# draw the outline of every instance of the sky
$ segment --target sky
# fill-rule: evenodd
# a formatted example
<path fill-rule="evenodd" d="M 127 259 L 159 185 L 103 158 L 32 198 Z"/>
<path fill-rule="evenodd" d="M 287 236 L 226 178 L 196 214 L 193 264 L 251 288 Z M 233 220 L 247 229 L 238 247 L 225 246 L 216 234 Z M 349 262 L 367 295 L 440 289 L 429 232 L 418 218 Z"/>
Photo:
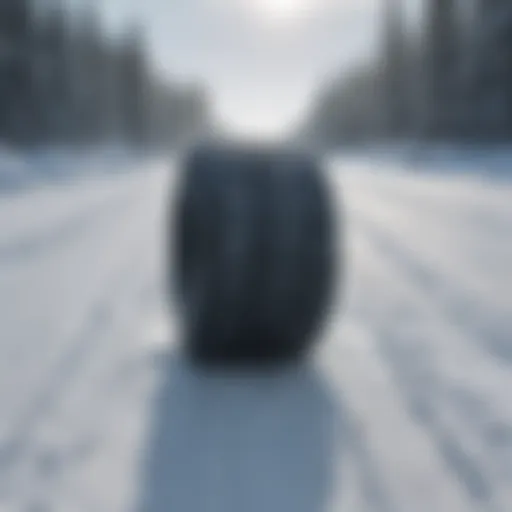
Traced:
<path fill-rule="evenodd" d="M 370 57 L 378 46 L 380 36 L 379 11 L 382 0 L 96 0 L 103 12 L 107 23 L 113 30 L 131 20 L 141 21 L 146 26 L 152 57 L 159 70 L 180 80 L 205 82 L 210 89 L 214 103 L 214 112 L 227 128 L 237 132 L 250 133 L 278 134 L 287 129 L 303 117 L 314 93 L 328 78 L 347 70 L 353 64 Z"/>

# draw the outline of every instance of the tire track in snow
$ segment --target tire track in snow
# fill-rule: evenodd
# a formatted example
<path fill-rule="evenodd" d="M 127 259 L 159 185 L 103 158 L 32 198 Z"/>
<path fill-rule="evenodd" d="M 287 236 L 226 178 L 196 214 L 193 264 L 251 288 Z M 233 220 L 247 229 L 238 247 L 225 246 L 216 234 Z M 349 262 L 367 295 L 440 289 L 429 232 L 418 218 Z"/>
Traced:
<path fill-rule="evenodd" d="M 141 324 L 148 314 L 148 307 L 153 308 L 158 290 L 155 271 L 161 268 L 154 249 L 159 249 L 159 221 L 163 216 L 159 201 L 155 201 L 155 194 L 150 190 L 147 196 L 151 200 L 131 224 L 136 248 L 132 264 L 124 265 L 125 271 L 119 272 L 119 290 L 111 292 L 112 300 L 105 295 L 105 304 L 114 304 L 109 323 L 96 341 L 97 346 L 86 360 L 87 365 L 78 365 L 79 376 L 74 375 L 72 385 L 56 397 L 52 409 L 40 418 L 25 438 L 27 449 L 20 453 L 8 474 L 10 481 L 22 486 L 23 500 L 45 509 L 83 507 L 82 502 L 90 504 L 90 500 L 80 500 L 77 496 L 94 495 L 97 510 L 127 510 L 129 497 L 118 496 L 123 487 L 114 490 L 91 488 L 87 474 L 91 465 L 107 479 L 120 477 L 131 488 L 135 488 L 138 464 L 139 444 L 142 438 L 141 432 L 144 428 L 151 383 L 146 378 L 154 373 L 154 360 L 139 340 Z M 112 467 L 111 461 L 120 461 L 123 469 Z M 123 506 L 106 505 L 120 500 Z M 120 421 L 125 422 L 122 431 L 117 427 Z M 47 461 L 51 463 L 49 471 L 42 469 L 48 466 Z M 160 185 L 156 193 L 159 197 L 162 189 Z M 123 250 L 128 255 L 132 250 Z"/>
<path fill-rule="evenodd" d="M 416 252 L 398 241 L 369 218 L 357 213 L 352 219 L 354 226 L 366 235 L 378 252 L 401 267 L 411 280 L 416 284 L 423 294 L 431 299 L 433 306 L 444 309 L 444 314 L 464 335 L 467 340 L 477 344 L 480 348 L 496 359 L 502 364 L 512 365 L 512 334 L 510 330 L 510 319 L 496 314 L 483 306 L 478 300 L 464 289 L 443 277 L 430 266 L 422 261 Z"/>
<path fill-rule="evenodd" d="M 366 194 L 379 197 L 388 204 L 393 205 L 397 204 L 405 206 L 411 211 L 421 214 L 434 212 L 442 218 L 447 218 L 465 222 L 469 220 L 475 223 L 478 229 L 492 227 L 503 233 L 509 232 L 512 227 L 512 209 L 510 199 L 512 195 L 512 188 L 510 184 L 503 188 L 486 187 L 481 183 L 474 183 L 467 189 L 462 188 L 460 180 L 456 181 L 451 188 L 446 189 L 446 180 L 435 182 L 429 192 L 425 193 L 425 183 L 420 184 L 412 182 L 405 183 L 406 187 L 401 189 L 397 184 L 399 180 L 390 180 L 385 178 L 377 182 L 368 180 L 364 185 Z M 408 179 L 415 179 L 410 174 Z M 357 183 L 353 184 L 358 187 Z"/>
<path fill-rule="evenodd" d="M 42 253 L 52 250 L 83 236 L 85 230 L 94 228 L 100 221 L 104 220 L 106 216 L 123 214 L 132 205 L 135 194 L 132 192 L 121 199 L 113 200 L 109 199 L 93 206 L 90 206 L 62 222 L 58 226 L 54 226 L 36 234 L 17 241 L 0 244 L 0 264 L 20 264 L 40 257 Z"/>
<path fill-rule="evenodd" d="M 439 372 L 434 364 L 436 354 L 429 351 L 425 352 L 424 336 L 421 332 L 401 329 L 400 322 L 409 316 L 413 318 L 423 311 L 425 291 L 420 288 L 421 298 L 413 297 L 416 292 L 415 273 L 395 259 L 395 252 L 387 252 L 372 235 L 376 228 L 370 230 L 362 229 L 361 223 L 355 224 L 371 250 L 357 255 L 364 261 L 364 254 L 374 256 L 367 258 L 356 278 L 360 282 L 367 280 L 367 289 L 374 287 L 384 287 L 384 294 L 376 304 L 374 295 L 370 301 L 365 294 L 357 300 L 355 316 L 361 323 L 370 324 L 375 323 L 376 345 L 385 361 L 390 365 L 398 388 L 412 417 L 429 432 L 439 453 L 458 476 L 471 497 L 489 510 L 506 510 L 512 499 L 508 494 L 508 482 L 503 482 L 503 474 L 499 472 L 500 461 L 489 460 L 488 445 L 478 429 L 471 434 L 467 429 L 473 426 L 464 419 L 454 416 L 458 405 L 453 385 Z M 429 307 L 429 313 L 442 329 L 436 336 L 449 335 L 453 325 L 444 323 L 444 311 Z M 388 289 L 401 290 L 411 290 L 403 300 L 389 299 Z M 495 476 L 500 479 L 497 490 L 495 483 Z M 491 418 L 492 423 L 504 423 Z M 380 275 L 376 273 L 376 269 L 380 269 Z"/>
<path fill-rule="evenodd" d="M 407 293 L 408 299 L 403 309 L 396 312 L 400 320 L 411 322 L 425 320 L 421 315 L 427 315 L 429 322 L 424 327 L 436 325 L 441 328 L 441 334 L 450 335 L 450 344 L 436 343 L 440 352 L 454 346 L 460 351 L 456 356 L 466 358 L 456 360 L 463 365 L 470 364 L 469 355 L 473 357 L 473 363 L 478 362 L 477 370 L 485 377 L 494 379 L 501 389 L 507 389 L 512 383 L 512 372 L 507 362 L 493 357 L 486 350 L 482 350 L 481 342 L 474 339 L 475 335 L 470 329 L 457 323 L 450 314 L 451 309 L 446 307 L 444 302 L 436 300 L 435 291 L 428 286 L 418 287 L 415 272 L 395 259 L 395 250 L 388 252 L 383 250 L 379 254 L 384 257 L 368 266 L 368 268 L 386 268 L 383 272 L 394 275 L 401 274 L 405 277 L 396 285 Z M 354 223 L 360 230 L 358 235 L 362 236 L 374 254 L 383 246 L 378 243 L 387 237 L 386 247 L 395 244 L 400 248 L 400 242 L 394 242 L 389 233 L 384 232 L 377 226 L 372 226 L 370 230 L 364 230 L 371 223 L 366 219 L 363 224 Z M 442 288 L 444 279 L 440 276 L 436 276 L 435 280 Z M 497 391 L 496 387 L 485 387 L 491 395 Z M 435 275 L 435 271 L 429 267 L 428 275 Z M 374 238 L 375 233 L 379 233 L 379 241 Z M 417 262 L 422 268 L 425 264 Z"/>
<path fill-rule="evenodd" d="M 357 191 L 362 197 L 352 203 L 352 208 L 354 215 L 360 214 L 369 218 L 396 238 L 401 238 L 415 243 L 415 255 L 420 255 L 424 261 L 428 260 L 448 281 L 463 281 L 466 293 L 476 298 L 489 309 L 499 311 L 505 316 L 512 312 L 506 301 L 512 286 L 512 275 L 509 276 L 509 261 L 512 257 L 512 245 L 507 233 L 512 232 L 512 228 L 501 233 L 494 223 L 488 226 L 480 226 L 466 218 L 443 214 L 436 208 L 424 210 L 415 208 L 413 203 L 408 201 L 389 201 L 376 192 Z"/>
<path fill-rule="evenodd" d="M 407 411 L 403 406 L 395 384 L 394 377 L 378 352 L 378 338 L 353 316 L 349 315 L 342 330 L 337 327 L 333 329 L 326 346 L 323 361 L 331 380 L 337 388 L 337 396 L 349 405 L 357 420 L 351 421 L 353 435 L 347 441 L 352 447 L 353 458 L 348 462 L 357 469 L 356 481 L 363 490 L 363 499 L 367 508 L 360 508 L 361 498 L 355 510 L 380 510 L 429 512 L 435 510 L 442 512 L 467 512 L 480 510 L 459 485 L 457 478 L 432 447 L 430 437 L 421 426 L 411 421 Z M 368 490 L 368 486 L 377 490 L 376 494 Z M 339 494 L 343 501 L 343 491 Z"/>
<path fill-rule="evenodd" d="M 29 398 L 28 403 L 10 424 L 10 434 L 4 437 L 2 441 L 3 446 L 0 450 L 0 474 L 4 473 L 2 480 L 29 447 L 29 441 L 31 433 L 45 416 L 71 388 L 71 383 L 77 379 L 85 364 L 102 345 L 105 340 L 104 335 L 108 333 L 114 319 L 115 313 L 116 298 L 122 294 L 125 287 L 131 285 L 130 274 L 146 249 L 141 246 L 135 253 L 125 250 L 125 241 L 121 255 L 129 254 L 129 263 L 122 266 L 122 271 L 116 273 L 107 284 L 99 298 L 88 313 L 76 337 L 68 343 L 68 347 L 55 363 L 51 370 L 47 372 L 48 378 L 37 386 L 37 392 Z M 139 233 L 132 223 L 124 223 L 124 230 L 126 234 Z M 136 211 L 141 214 L 145 211 L 142 204 Z M 130 246 L 137 240 L 130 236 Z M 116 265 L 111 266 L 116 269 Z"/>

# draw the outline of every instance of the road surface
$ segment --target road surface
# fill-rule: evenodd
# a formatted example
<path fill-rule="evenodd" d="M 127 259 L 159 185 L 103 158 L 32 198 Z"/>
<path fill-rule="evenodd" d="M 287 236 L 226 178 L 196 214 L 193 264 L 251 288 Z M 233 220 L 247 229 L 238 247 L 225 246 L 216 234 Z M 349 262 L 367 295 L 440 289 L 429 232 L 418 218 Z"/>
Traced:
<path fill-rule="evenodd" d="M 347 283 L 342 303 L 336 303 L 314 365 L 280 374 L 257 376 L 195 375 L 175 355 L 176 327 L 166 310 L 163 271 L 164 222 L 172 180 L 171 165 L 155 161 L 137 171 L 0 196 L 0 510 L 30 512 L 73 511 L 296 512 L 347 511 L 420 512 L 511 511 L 512 502 L 512 185 L 468 177 L 445 177 L 381 169 L 378 164 L 333 160 L 330 177 L 335 195 L 345 198 L 338 225 L 347 233 Z"/>

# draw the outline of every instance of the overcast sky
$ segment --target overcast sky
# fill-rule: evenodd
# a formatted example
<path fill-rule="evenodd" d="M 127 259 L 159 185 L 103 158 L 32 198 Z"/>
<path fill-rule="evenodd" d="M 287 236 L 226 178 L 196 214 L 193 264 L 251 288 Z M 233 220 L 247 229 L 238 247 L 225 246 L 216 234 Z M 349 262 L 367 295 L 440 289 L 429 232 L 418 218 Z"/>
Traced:
<path fill-rule="evenodd" d="M 215 109 L 221 119 L 233 129 L 248 131 L 278 132 L 300 118 L 313 93 L 327 77 L 372 54 L 378 44 L 380 32 L 378 13 L 382 0 L 96 0 L 110 26 L 115 27 L 131 19 L 142 20 L 147 27 L 153 56 L 158 67 L 170 75 L 186 79 L 200 79 L 206 81 L 211 88 L 215 101 Z"/>

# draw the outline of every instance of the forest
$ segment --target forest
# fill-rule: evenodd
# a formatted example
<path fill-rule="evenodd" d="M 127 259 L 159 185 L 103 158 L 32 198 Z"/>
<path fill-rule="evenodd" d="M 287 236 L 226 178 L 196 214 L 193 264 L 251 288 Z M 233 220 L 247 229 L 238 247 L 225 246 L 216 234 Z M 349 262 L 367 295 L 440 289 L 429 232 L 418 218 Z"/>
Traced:
<path fill-rule="evenodd" d="M 208 123 L 209 101 L 207 91 L 199 84 L 180 83 L 156 72 L 147 47 L 143 25 L 131 24 L 120 34 L 115 36 L 105 29 L 100 15 L 91 7 L 72 10 L 60 2 L 33 2 L 29 0 L 0 0 L 0 142 L 15 147 L 26 147 L 58 145 L 89 147 L 108 144 L 128 145 L 132 147 L 166 146 L 176 144 L 194 135 Z"/>
<path fill-rule="evenodd" d="M 507 143 L 512 141 L 512 3 L 508 0 L 424 0 L 420 15 L 412 26 L 405 12 L 406 0 L 382 0 L 380 14 L 381 38 L 375 58 L 359 63 L 348 72 L 341 73 L 322 87 L 301 130 L 303 135 L 321 142 L 334 145 L 346 142 L 391 141 L 416 140 L 461 143 Z"/>

